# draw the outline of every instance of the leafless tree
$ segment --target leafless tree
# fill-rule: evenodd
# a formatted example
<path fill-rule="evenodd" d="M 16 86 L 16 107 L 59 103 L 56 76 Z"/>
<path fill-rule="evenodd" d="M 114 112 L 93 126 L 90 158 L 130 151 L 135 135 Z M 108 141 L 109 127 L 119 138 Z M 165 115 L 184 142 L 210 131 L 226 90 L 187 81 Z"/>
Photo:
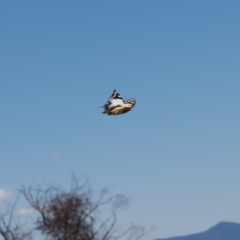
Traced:
<path fill-rule="evenodd" d="M 16 219 L 14 216 L 15 211 L 16 207 L 16 204 L 18 200 L 18 198 L 17 198 L 13 205 L 8 207 L 4 213 L 0 213 L 0 237 L 1 235 L 4 240 L 31 240 L 32 238 L 32 230 L 28 231 L 25 231 L 24 228 L 23 223 L 20 223 L 19 219 Z"/>
<path fill-rule="evenodd" d="M 145 233 L 145 229 L 143 227 L 136 225 L 132 225 L 124 231 L 119 233 L 116 227 L 117 223 L 117 214 L 118 210 L 124 207 L 128 204 L 128 199 L 122 195 L 116 195 L 108 198 L 108 191 L 105 189 L 101 191 L 96 199 L 95 194 L 87 181 L 82 183 L 82 182 L 74 177 L 72 179 L 71 189 L 68 191 L 60 187 L 56 187 L 52 185 L 46 187 L 38 186 L 24 187 L 21 191 L 27 201 L 30 205 L 39 215 L 35 223 L 36 227 L 45 237 L 56 240 L 117 240 L 119 239 L 134 240 L 140 239 Z M 100 215 L 100 209 L 104 206 L 110 206 L 110 217 L 104 220 L 103 221 Z"/>

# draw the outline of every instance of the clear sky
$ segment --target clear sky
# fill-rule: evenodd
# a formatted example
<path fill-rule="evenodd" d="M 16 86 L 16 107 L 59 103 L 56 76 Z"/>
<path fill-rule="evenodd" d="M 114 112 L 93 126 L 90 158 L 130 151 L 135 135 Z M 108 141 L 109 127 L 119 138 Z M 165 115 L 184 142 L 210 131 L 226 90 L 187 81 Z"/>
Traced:
<path fill-rule="evenodd" d="M 148 226 L 155 226 L 155 230 L 151 234 L 151 238 L 175 236 L 203 231 L 221 221 L 240 222 L 240 26 L 240 1 L 207 0 L 129 1 L 34 1 L 0 1 L 0 160 L 1 164 L 0 187 L 0 205 L 7 201 L 3 196 L 11 191 L 15 194 L 20 187 L 44 179 L 50 183 L 68 186 L 72 172 L 77 176 L 87 175 L 96 189 L 108 186 L 116 193 L 123 193 L 131 199 L 131 206 L 122 213 L 123 222 L 135 222 Z M 118 116 L 109 116 L 102 114 L 100 106 L 104 105 L 115 88 L 125 99 L 135 98 L 137 103 L 131 112 Z"/>

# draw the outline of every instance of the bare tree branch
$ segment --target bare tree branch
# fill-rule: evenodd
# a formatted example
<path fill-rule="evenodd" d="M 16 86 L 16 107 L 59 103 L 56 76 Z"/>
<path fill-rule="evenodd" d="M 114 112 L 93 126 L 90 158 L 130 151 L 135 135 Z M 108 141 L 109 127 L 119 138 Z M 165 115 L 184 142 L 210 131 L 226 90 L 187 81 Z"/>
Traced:
<path fill-rule="evenodd" d="M 88 181 L 79 180 L 74 175 L 72 178 L 70 190 L 66 190 L 62 188 L 51 185 L 46 186 L 40 185 L 33 185 L 29 187 L 22 187 L 21 193 L 27 202 L 35 211 L 37 215 L 34 219 L 32 231 L 38 231 L 45 238 L 56 240 L 134 240 L 138 240 L 145 235 L 145 228 L 137 225 L 133 225 L 122 231 L 117 230 L 118 214 L 119 210 L 128 206 L 129 200 L 123 195 L 109 196 L 106 188 L 96 195 Z M 31 232 L 24 232 L 22 224 L 13 224 L 14 217 L 14 210 L 16 206 L 17 199 L 12 208 L 8 211 L 7 215 L 0 214 L 0 235 L 6 240 L 31 240 Z M 106 219 L 102 219 L 100 215 L 101 211 L 106 207 L 110 208 L 110 214 Z"/>
<path fill-rule="evenodd" d="M 20 194 L 15 200 L 12 206 L 7 209 L 5 213 L 0 213 L 0 234 L 4 239 L 5 240 L 23 240 L 32 239 L 32 231 L 24 231 L 23 228 L 23 224 L 21 224 L 18 222 L 14 221 L 14 214 L 18 200 L 19 200 Z"/>

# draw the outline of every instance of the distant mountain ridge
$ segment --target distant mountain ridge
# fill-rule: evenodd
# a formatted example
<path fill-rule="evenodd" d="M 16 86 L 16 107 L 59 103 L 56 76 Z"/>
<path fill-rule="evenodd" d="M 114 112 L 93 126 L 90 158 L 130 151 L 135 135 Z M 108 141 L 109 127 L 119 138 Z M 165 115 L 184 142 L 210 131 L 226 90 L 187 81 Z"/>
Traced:
<path fill-rule="evenodd" d="M 185 236 L 174 237 L 161 239 L 156 239 L 159 240 L 240 240 L 240 225 L 239 223 L 225 222 L 220 222 L 220 223 L 206 231 L 199 233 L 189 235 Z"/>

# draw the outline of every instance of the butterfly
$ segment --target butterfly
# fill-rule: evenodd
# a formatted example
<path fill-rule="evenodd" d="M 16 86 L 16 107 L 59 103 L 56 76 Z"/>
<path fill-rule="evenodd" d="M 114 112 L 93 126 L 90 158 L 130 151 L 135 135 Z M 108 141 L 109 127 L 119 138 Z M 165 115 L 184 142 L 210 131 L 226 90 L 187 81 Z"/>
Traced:
<path fill-rule="evenodd" d="M 125 101 L 121 96 L 115 89 L 109 99 L 103 107 L 104 108 L 104 112 L 102 112 L 103 114 L 112 115 L 118 115 L 126 113 L 132 109 L 135 106 L 136 102 L 134 98 Z"/>

